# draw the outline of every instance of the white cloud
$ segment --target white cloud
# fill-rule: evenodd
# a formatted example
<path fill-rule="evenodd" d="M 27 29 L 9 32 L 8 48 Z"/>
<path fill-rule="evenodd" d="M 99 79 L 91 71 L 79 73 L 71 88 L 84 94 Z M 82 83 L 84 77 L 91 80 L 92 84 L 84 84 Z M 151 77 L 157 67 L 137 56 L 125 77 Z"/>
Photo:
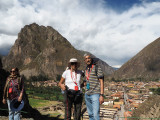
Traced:
<path fill-rule="evenodd" d="M 77 48 L 82 50 L 86 50 L 91 52 L 105 61 L 110 65 L 121 65 L 133 56 L 148 44 L 160 36 L 159 28 L 160 24 L 160 2 L 144 3 L 140 6 L 133 6 L 130 10 L 126 11 L 121 14 L 118 14 L 111 10 L 104 7 L 103 0 L 94 0 L 94 2 L 91 0 L 85 1 L 87 0 L 48 0 L 50 1 L 42 0 L 9 0 L 5 2 L 7 0 L 1 0 L 0 6 L 4 5 L 3 10 L 0 11 L 0 19 L 1 17 L 0 26 L 0 35 L 1 33 L 0 41 L 0 45 L 6 43 L 1 41 L 6 39 L 14 41 L 16 37 L 11 37 L 17 35 L 20 30 L 24 25 L 33 23 L 34 21 L 40 25 L 51 26 L 57 30 L 65 37 Z M 13 35 L 10 37 L 8 36 Z"/>
<path fill-rule="evenodd" d="M 16 39 L 17 39 L 17 36 L 13 36 L 2 34 L 0 34 L 0 45 L 6 44 L 11 45 L 13 45 L 14 44 Z"/>
<path fill-rule="evenodd" d="M 13 6 L 13 0 L 1 0 L 0 3 L 0 10 L 3 10 L 4 11 Z"/>

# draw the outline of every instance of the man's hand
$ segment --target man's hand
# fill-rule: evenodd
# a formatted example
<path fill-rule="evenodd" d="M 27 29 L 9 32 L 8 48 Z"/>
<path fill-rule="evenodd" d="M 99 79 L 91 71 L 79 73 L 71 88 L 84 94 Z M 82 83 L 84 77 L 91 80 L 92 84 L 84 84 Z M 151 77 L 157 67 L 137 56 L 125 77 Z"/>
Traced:
<path fill-rule="evenodd" d="M 104 97 L 102 96 L 100 96 L 99 101 L 101 105 L 104 101 Z"/>
<path fill-rule="evenodd" d="M 99 100 L 99 101 L 101 105 L 104 101 L 104 95 L 103 97 L 104 91 L 104 83 L 103 79 L 99 79 L 100 83 L 100 94 L 101 92 Z"/>
<path fill-rule="evenodd" d="M 86 80 L 85 82 L 83 81 L 82 85 L 81 83 L 81 87 L 82 89 L 85 85 L 86 87 Z"/>
<path fill-rule="evenodd" d="M 4 104 L 6 104 L 6 99 L 3 99 L 2 102 Z"/>

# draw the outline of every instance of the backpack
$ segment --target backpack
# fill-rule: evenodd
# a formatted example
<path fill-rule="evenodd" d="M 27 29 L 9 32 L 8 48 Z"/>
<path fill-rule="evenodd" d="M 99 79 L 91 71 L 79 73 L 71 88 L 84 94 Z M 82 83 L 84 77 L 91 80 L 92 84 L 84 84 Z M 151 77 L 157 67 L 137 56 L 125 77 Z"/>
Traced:
<path fill-rule="evenodd" d="M 92 58 L 92 64 L 96 65 L 95 66 L 95 73 L 97 77 L 98 68 L 98 64 L 99 58 Z"/>
<path fill-rule="evenodd" d="M 97 77 L 99 63 L 99 58 L 92 58 L 92 64 L 96 65 L 95 66 L 95 73 Z M 102 79 L 104 80 L 104 75 Z"/>

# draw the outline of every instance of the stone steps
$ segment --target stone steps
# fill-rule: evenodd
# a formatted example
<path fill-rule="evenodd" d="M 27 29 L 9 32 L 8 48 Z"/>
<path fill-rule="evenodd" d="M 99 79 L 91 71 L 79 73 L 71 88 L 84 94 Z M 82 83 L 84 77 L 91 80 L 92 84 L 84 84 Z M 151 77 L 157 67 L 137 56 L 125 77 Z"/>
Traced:
<path fill-rule="evenodd" d="M 100 116 L 101 120 L 113 120 L 114 117 L 117 112 L 117 109 L 109 108 L 100 108 Z M 88 120 L 89 118 L 87 110 L 83 115 L 83 120 Z"/>

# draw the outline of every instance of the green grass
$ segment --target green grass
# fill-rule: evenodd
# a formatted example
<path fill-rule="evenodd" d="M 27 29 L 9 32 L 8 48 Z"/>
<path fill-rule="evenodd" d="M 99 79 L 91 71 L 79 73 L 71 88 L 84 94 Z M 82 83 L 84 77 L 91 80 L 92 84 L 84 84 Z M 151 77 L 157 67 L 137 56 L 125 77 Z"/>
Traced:
<path fill-rule="evenodd" d="M 52 105 L 57 104 L 57 101 L 44 100 L 40 99 L 29 98 L 29 102 L 30 104 L 33 108 L 37 108 L 41 107 L 50 106 L 52 103 Z"/>
<path fill-rule="evenodd" d="M 28 97 L 31 98 L 36 98 L 44 100 L 57 101 L 63 101 L 63 95 L 59 95 L 55 96 L 54 94 L 45 94 L 35 93 L 33 94 L 28 94 Z M 58 100 L 57 98 L 58 96 Z"/>
<path fill-rule="evenodd" d="M 45 100 L 56 101 L 61 101 L 62 103 L 63 99 L 63 96 L 59 90 L 56 90 L 48 89 L 48 92 L 47 90 L 42 88 L 43 89 L 38 88 L 37 89 L 33 90 L 35 89 L 29 90 L 31 89 L 26 89 L 26 92 L 29 98 L 37 98 Z M 50 92 L 53 91 L 55 92 Z M 38 89 L 40 90 L 37 90 Z"/>
<path fill-rule="evenodd" d="M 37 99 L 29 98 L 29 102 L 31 106 L 35 108 L 40 107 L 44 107 L 45 103 L 47 103 L 47 100 L 43 100 Z"/>
<path fill-rule="evenodd" d="M 42 108 L 48 106 L 55 105 L 59 103 L 56 101 L 44 100 L 32 98 L 29 98 L 29 102 L 32 107 L 37 109 L 38 111 L 38 108 Z M 54 112 L 49 113 L 51 112 L 45 112 L 40 114 L 49 115 L 51 117 L 56 117 L 61 114 L 62 113 L 60 113 L 57 111 L 52 111 Z M 60 118 L 62 119 L 63 118 L 63 114 Z"/>

